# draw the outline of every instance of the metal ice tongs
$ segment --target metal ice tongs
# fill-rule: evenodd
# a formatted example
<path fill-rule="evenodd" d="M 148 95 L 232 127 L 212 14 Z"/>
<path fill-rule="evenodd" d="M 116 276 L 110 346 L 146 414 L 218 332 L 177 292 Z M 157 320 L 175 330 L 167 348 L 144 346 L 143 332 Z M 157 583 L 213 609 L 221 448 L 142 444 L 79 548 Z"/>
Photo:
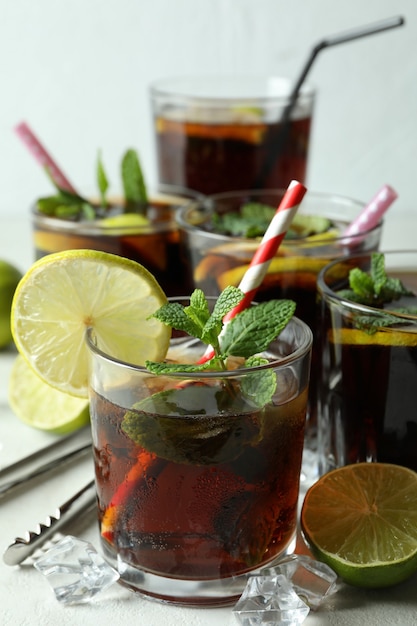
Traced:
<path fill-rule="evenodd" d="M 50 471 L 72 460 L 91 453 L 91 429 L 87 427 L 69 436 L 62 438 L 9 466 L 0 471 L 0 498 L 34 478 Z M 7 547 L 3 555 L 3 561 L 8 565 L 17 565 L 21 563 L 54 534 L 67 522 L 92 508 L 96 501 L 94 481 L 91 481 L 83 488 L 63 504 L 57 508 L 55 514 L 47 517 L 44 524 L 38 524 L 36 531 L 27 531 L 27 538 L 16 538 L 12 544 Z"/>
<path fill-rule="evenodd" d="M 91 428 L 87 426 L 66 437 L 61 438 L 49 445 L 6 467 L 0 471 L 0 498 L 32 479 L 55 468 L 81 456 L 91 453 Z"/>
<path fill-rule="evenodd" d="M 72 519 L 90 510 L 94 507 L 95 509 L 96 497 L 95 481 L 93 480 L 58 508 L 53 516 L 48 516 L 44 524 L 38 523 L 36 531 L 27 531 L 26 538 L 17 537 L 6 549 L 3 554 L 3 560 L 6 565 L 17 565 L 21 563 L 30 556 L 58 531 L 61 527 Z"/>

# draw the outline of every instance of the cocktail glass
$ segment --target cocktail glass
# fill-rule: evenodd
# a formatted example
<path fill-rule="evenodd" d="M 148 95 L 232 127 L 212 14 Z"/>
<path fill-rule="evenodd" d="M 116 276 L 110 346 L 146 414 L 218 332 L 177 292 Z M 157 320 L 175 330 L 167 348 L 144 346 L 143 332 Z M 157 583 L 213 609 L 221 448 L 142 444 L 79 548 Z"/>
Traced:
<path fill-rule="evenodd" d="M 125 213 L 126 221 L 116 220 L 123 210 L 123 200 L 112 199 L 109 204 L 109 208 L 97 219 L 77 221 L 52 217 L 40 212 L 34 205 L 31 210 L 31 216 L 36 259 L 51 253 L 72 249 L 91 249 L 112 253 L 129 258 L 145 266 L 156 278 L 167 295 L 191 293 L 190 285 L 187 279 L 188 274 L 179 250 L 179 237 L 175 218 L 175 214 L 179 206 L 202 196 L 189 190 L 160 185 L 158 192 L 149 193 L 150 198 L 149 205 L 146 210 L 146 221 L 140 221 L 140 215 Z M 113 224 L 110 219 L 117 217 Z"/>
<path fill-rule="evenodd" d="M 268 272 L 256 294 L 257 301 L 288 297 L 297 303 L 296 315 L 307 323 L 313 331 L 312 372 L 310 383 L 308 417 L 306 432 L 306 451 L 312 452 L 310 456 L 314 459 L 316 450 L 317 408 L 317 372 L 319 371 L 321 354 L 316 344 L 316 338 L 319 325 L 319 311 L 316 305 L 316 283 L 318 274 L 331 260 L 357 252 L 375 251 L 379 248 L 383 225 L 382 221 L 375 227 L 358 235 L 343 237 L 344 228 L 364 209 L 364 203 L 342 196 L 308 191 L 296 215 L 328 218 L 331 226 L 323 233 L 284 239 L 269 267 Z M 245 190 L 213 195 L 181 207 L 177 214 L 181 242 L 186 265 L 192 273 L 190 279 L 195 287 L 199 287 L 208 295 L 216 296 L 228 285 L 239 285 L 259 244 L 259 239 L 249 239 L 216 233 L 213 216 L 241 212 L 243 206 L 250 202 L 264 204 L 277 208 L 285 190 L 266 190 Z M 314 477 L 315 467 L 306 467 L 306 471 Z M 306 465 L 316 465 L 313 460 Z"/>
<path fill-rule="evenodd" d="M 307 172 L 307 166 L 315 93 L 312 86 L 305 84 L 301 89 L 287 125 L 283 128 L 282 120 L 292 88 L 292 82 L 286 78 L 270 76 L 196 76 L 159 80 L 152 84 L 150 90 L 153 113 L 159 182 L 187 187 L 208 194 L 247 188 L 286 188 L 292 178 L 305 183 Z"/>
<path fill-rule="evenodd" d="M 322 313 L 319 342 L 323 357 L 319 383 L 318 440 L 320 473 L 324 473 L 336 467 L 363 461 L 376 461 L 398 464 L 417 470 L 417 418 L 416 399 L 417 377 L 417 251 L 384 252 L 387 275 L 400 279 L 415 295 L 385 305 L 384 310 L 351 302 L 336 292 L 348 285 L 349 271 L 355 267 L 369 272 L 371 255 L 365 254 L 335 261 L 322 270 L 318 278 L 318 288 Z M 414 307 L 414 313 L 397 311 L 402 307 Z M 386 316 L 388 312 L 391 317 L 389 326 Z"/>
<path fill-rule="evenodd" d="M 122 583 L 144 594 L 162 600 L 185 605 L 206 606 L 234 603 L 243 591 L 248 573 L 257 570 L 294 547 L 312 337 L 310 328 L 294 317 L 264 355 L 269 360 L 266 365 L 250 368 L 163 375 L 152 374 L 145 368 L 118 361 L 96 347 L 93 332 L 89 331 L 87 340 L 91 355 L 91 414 L 101 540 L 105 558 L 119 571 Z M 190 337 L 174 336 L 167 358 L 177 361 L 196 362 L 206 347 Z M 260 384 L 266 375 L 277 381 L 276 390 L 271 400 L 264 403 L 259 401 Z"/>

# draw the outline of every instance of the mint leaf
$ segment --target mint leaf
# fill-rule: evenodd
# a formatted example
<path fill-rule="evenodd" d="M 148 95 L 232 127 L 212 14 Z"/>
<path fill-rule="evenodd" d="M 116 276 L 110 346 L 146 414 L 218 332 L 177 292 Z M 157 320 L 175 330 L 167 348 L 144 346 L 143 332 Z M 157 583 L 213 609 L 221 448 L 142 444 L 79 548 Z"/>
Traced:
<path fill-rule="evenodd" d="M 36 203 L 38 211 L 50 217 L 56 217 L 62 219 L 75 221 L 86 215 L 86 207 L 88 207 L 89 215 L 94 214 L 94 209 L 90 204 L 79 195 L 57 188 L 59 192 L 55 195 L 39 198 Z"/>
<path fill-rule="evenodd" d="M 239 236 L 247 238 L 253 238 L 262 236 L 265 232 L 275 212 L 274 207 L 260 203 L 247 203 L 242 206 L 240 211 L 234 211 L 226 213 L 222 215 L 217 214 L 213 214 L 212 220 L 214 228 L 216 232 L 232 236 Z"/>
<path fill-rule="evenodd" d="M 213 359 L 201 364 L 183 364 L 159 362 L 145 361 L 145 367 L 154 374 L 161 375 L 169 375 L 175 373 L 188 372 L 190 373 L 215 369 L 216 370 L 220 369 L 217 360 L 218 359 Z"/>
<path fill-rule="evenodd" d="M 375 291 L 373 278 L 368 274 L 358 268 L 352 269 L 349 274 L 349 283 L 350 287 L 355 294 L 359 297 L 359 300 L 355 300 L 364 304 L 372 302 L 375 296 Z"/>
<path fill-rule="evenodd" d="M 248 374 L 242 379 L 241 386 L 242 393 L 247 400 L 252 402 L 255 406 L 262 407 L 269 402 L 275 392 L 277 384 L 275 372 L 269 369 L 265 369 L 265 370 Z M 245 367 L 247 368 L 260 366 L 268 363 L 268 361 L 262 357 L 252 356 L 246 360 Z"/>
<path fill-rule="evenodd" d="M 272 340 L 276 338 L 285 327 L 294 314 L 296 306 L 295 302 L 288 300 L 273 300 L 261 303 L 256 306 L 245 309 L 239 314 L 230 320 L 226 327 L 221 339 L 221 345 L 222 353 L 246 358 L 264 350 L 268 347 Z"/>
<path fill-rule="evenodd" d="M 401 318 L 391 314 L 392 313 L 396 313 L 408 315 L 417 315 L 417 309 L 411 308 L 400 308 L 396 309 L 391 309 L 391 313 L 382 311 L 381 315 L 373 316 L 359 315 L 355 317 L 355 327 L 356 327 L 370 335 L 374 334 L 376 332 L 382 327 L 388 327 L 396 325 L 409 325 L 410 321 L 406 318 L 402 319 Z"/>
<path fill-rule="evenodd" d="M 206 344 L 211 344 L 219 350 L 218 337 L 222 329 L 224 316 L 240 303 L 244 296 L 243 292 L 239 289 L 233 286 L 228 286 L 222 291 L 217 300 L 212 313 L 205 325 L 202 335 L 202 339 Z"/>
<path fill-rule="evenodd" d="M 109 185 L 107 177 L 105 171 L 100 152 L 99 151 L 97 159 L 97 182 L 100 193 L 101 203 L 102 207 L 107 207 L 108 203 L 107 202 L 106 195 Z"/>
<path fill-rule="evenodd" d="M 121 173 L 124 192 L 126 208 L 127 212 L 135 212 L 144 213 L 146 209 L 148 202 L 146 187 L 138 155 L 135 150 L 129 148 L 125 153 L 122 159 L 121 169 Z"/>
<path fill-rule="evenodd" d="M 135 404 L 125 415 L 122 422 L 122 430 L 136 443 L 161 458 L 178 463 L 198 465 L 206 465 L 229 462 L 238 457 L 247 446 L 256 444 L 260 440 L 265 412 L 256 410 L 239 395 L 230 394 L 225 391 L 219 392 L 219 387 L 192 383 L 188 386 L 171 389 L 157 393 Z"/>
<path fill-rule="evenodd" d="M 202 329 L 198 323 L 189 315 L 181 304 L 176 302 L 169 302 L 164 305 L 149 317 L 154 317 L 166 325 L 178 330 L 183 331 L 194 337 L 201 339 Z"/>
<path fill-rule="evenodd" d="M 387 280 L 387 277 L 385 269 L 385 260 L 383 254 L 373 254 L 371 257 L 371 266 L 370 277 L 373 284 L 373 289 L 375 294 L 379 296 Z"/>

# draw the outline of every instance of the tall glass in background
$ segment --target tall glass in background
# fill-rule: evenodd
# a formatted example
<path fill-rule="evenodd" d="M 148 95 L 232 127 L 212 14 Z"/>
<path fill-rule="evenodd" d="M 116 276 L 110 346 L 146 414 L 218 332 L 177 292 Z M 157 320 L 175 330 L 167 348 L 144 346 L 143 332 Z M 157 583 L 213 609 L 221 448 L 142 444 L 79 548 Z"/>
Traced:
<path fill-rule="evenodd" d="M 331 225 L 327 231 L 314 235 L 284 239 L 269 267 L 268 272 L 256 294 L 256 301 L 284 298 L 293 299 L 297 304 L 296 315 L 308 324 L 313 332 L 312 372 L 310 386 L 308 420 L 306 431 L 306 457 L 311 450 L 315 456 L 317 417 L 317 373 L 320 367 L 320 352 L 316 340 L 319 323 L 319 310 L 316 304 L 317 295 L 316 284 L 318 274 L 331 260 L 357 252 L 378 250 L 382 232 L 383 223 L 358 235 L 343 237 L 342 233 L 347 226 L 364 208 L 364 203 L 342 196 L 321 193 L 307 192 L 296 215 L 329 218 Z M 185 266 L 192 271 L 191 279 L 195 287 L 202 288 L 207 295 L 218 295 L 228 284 L 238 286 L 259 244 L 259 239 L 248 239 L 216 233 L 212 215 L 221 215 L 242 210 L 243 206 L 249 202 L 266 204 L 277 208 L 283 196 L 285 190 L 248 190 L 213 195 L 196 202 L 191 202 L 179 209 L 177 216 Z"/>
<path fill-rule="evenodd" d="M 334 468 L 357 462 L 374 461 L 399 464 L 417 471 L 417 251 L 384 252 L 387 273 L 392 277 L 399 278 L 415 295 L 386 304 L 384 310 L 351 302 L 336 292 L 348 286 L 349 271 L 356 266 L 368 273 L 372 257 L 365 254 L 335 261 L 322 270 L 318 279 L 318 289 L 321 303 L 322 319 L 319 345 L 323 355 L 322 369 L 320 373 L 319 392 L 320 406 L 318 422 L 320 472 L 324 473 Z M 414 313 L 393 312 L 400 307 L 414 307 Z M 384 316 L 388 311 L 391 316 L 391 324 L 387 326 Z"/>
<path fill-rule="evenodd" d="M 110 199 L 109 207 L 94 219 L 85 219 L 81 220 L 63 219 L 40 212 L 34 204 L 31 210 L 31 216 L 35 254 L 36 259 L 51 253 L 72 249 L 91 249 L 116 254 L 133 260 L 145 266 L 155 277 L 167 295 L 190 293 L 191 287 L 188 278 L 188 270 L 184 267 L 179 248 L 179 236 L 175 216 L 177 208 L 192 198 L 197 199 L 200 195 L 189 190 L 170 186 L 160 186 L 157 192 L 149 192 L 149 202 L 143 217 L 135 213 L 124 213 L 123 200 Z"/>
<path fill-rule="evenodd" d="M 283 136 L 281 120 L 288 103 L 292 87 L 291 81 L 283 77 L 251 76 L 172 77 L 152 84 L 150 90 L 153 113 L 159 182 L 187 187 L 208 194 L 250 188 L 286 188 L 293 178 L 303 183 L 306 179 L 309 145 L 315 95 L 314 89 L 307 84 L 302 87 Z"/>
<path fill-rule="evenodd" d="M 105 557 L 119 572 L 124 583 L 133 589 L 158 599 L 186 605 L 205 606 L 234 603 L 243 591 L 247 575 L 294 548 L 312 336 L 309 327 L 294 317 L 265 353 L 268 364 L 252 368 L 156 375 L 141 367 L 120 362 L 97 349 L 92 332 L 87 338 L 92 360 L 90 401 L 101 541 Z M 196 362 L 207 346 L 186 337 L 177 337 L 172 340 L 168 358 L 176 361 Z M 277 385 L 271 400 L 260 406 L 247 392 L 264 375 L 275 377 Z"/>

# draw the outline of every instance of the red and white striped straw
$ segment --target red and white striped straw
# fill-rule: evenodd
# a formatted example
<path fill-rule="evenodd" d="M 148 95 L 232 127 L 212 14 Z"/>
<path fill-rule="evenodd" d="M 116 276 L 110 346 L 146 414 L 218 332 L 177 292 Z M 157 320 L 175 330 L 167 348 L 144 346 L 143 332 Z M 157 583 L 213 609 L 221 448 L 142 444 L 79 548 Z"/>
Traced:
<path fill-rule="evenodd" d="M 394 189 L 388 185 L 384 185 L 364 208 L 351 224 L 346 229 L 342 234 L 342 238 L 347 237 L 353 237 L 372 229 L 379 223 L 383 215 L 395 200 L 398 196 Z"/>
<path fill-rule="evenodd" d="M 239 285 L 239 289 L 245 294 L 241 302 L 226 315 L 223 320 L 225 324 L 234 317 L 241 311 L 249 306 L 253 299 L 267 272 L 269 266 L 286 234 L 293 219 L 307 190 L 305 186 L 298 182 L 293 180 L 288 187 L 252 259 L 250 264 L 243 277 Z M 210 359 L 215 353 L 210 345 L 198 363 L 203 363 Z"/>
<path fill-rule="evenodd" d="M 43 167 L 47 169 L 52 179 L 59 188 L 75 194 L 77 193 L 75 189 L 54 160 L 37 138 L 29 127 L 25 122 L 21 122 L 14 129 L 18 136 L 29 150 L 39 164 Z"/>

